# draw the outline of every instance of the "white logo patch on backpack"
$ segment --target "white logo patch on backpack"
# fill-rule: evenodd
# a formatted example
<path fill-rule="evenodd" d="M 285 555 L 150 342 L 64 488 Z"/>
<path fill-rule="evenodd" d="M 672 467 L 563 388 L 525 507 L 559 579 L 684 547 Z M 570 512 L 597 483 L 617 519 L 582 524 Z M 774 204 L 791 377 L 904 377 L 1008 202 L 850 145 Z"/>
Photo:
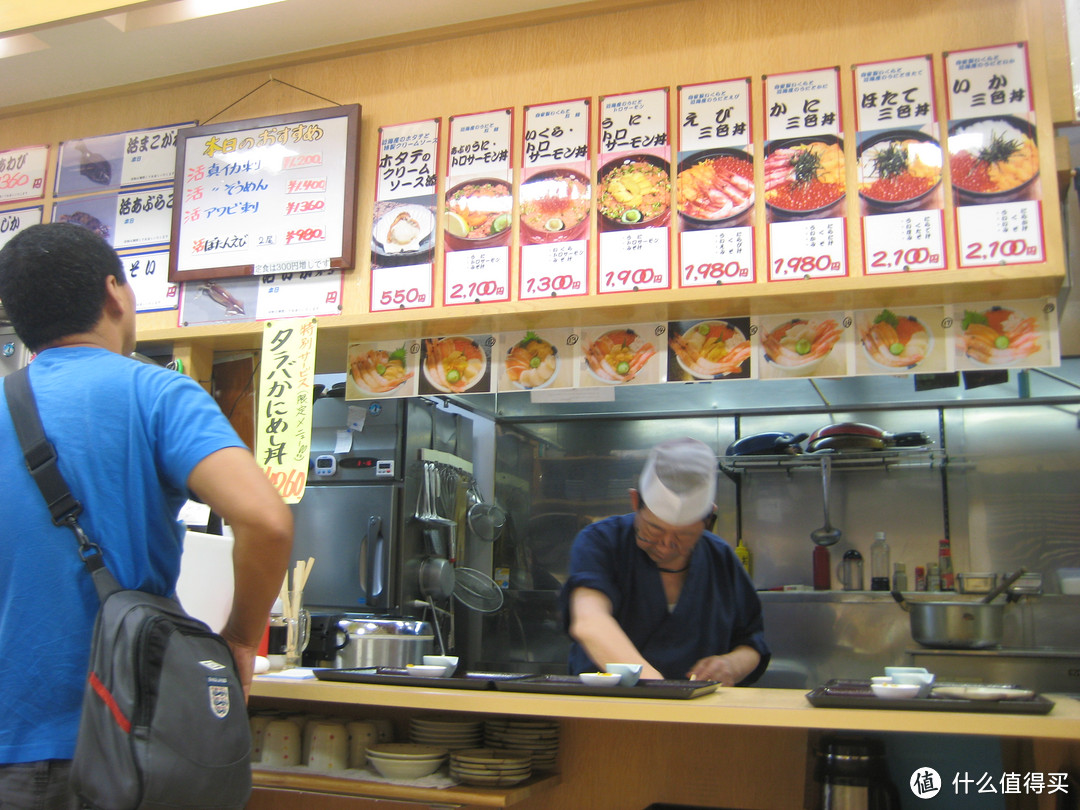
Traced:
<path fill-rule="evenodd" d="M 214 715 L 219 718 L 224 718 L 229 715 L 230 707 L 230 697 L 227 679 L 211 677 L 207 678 L 210 707 Z"/>

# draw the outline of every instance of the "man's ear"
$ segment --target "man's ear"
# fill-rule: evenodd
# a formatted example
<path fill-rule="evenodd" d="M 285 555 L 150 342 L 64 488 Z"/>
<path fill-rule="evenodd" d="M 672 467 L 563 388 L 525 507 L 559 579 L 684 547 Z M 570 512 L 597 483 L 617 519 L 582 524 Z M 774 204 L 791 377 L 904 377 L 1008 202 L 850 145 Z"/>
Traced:
<path fill-rule="evenodd" d="M 110 274 L 105 279 L 105 289 L 106 295 L 104 305 L 107 311 L 111 314 L 115 315 L 119 314 L 123 311 L 124 303 L 124 298 L 127 294 L 124 284 L 114 275 Z"/>

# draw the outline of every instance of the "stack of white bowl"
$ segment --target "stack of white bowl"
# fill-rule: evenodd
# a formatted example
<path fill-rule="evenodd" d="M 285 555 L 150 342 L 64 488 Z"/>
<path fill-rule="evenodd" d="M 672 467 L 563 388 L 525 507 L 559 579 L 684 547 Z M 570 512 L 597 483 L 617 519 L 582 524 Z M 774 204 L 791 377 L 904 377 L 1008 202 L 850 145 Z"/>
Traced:
<path fill-rule="evenodd" d="M 532 772 L 531 755 L 526 752 L 514 752 L 483 748 L 478 748 L 450 752 L 450 775 L 467 784 L 498 787 L 514 785 L 529 778 Z"/>
<path fill-rule="evenodd" d="M 420 778 L 431 774 L 438 770 L 447 757 L 447 750 L 436 746 L 422 745 L 411 743 L 385 743 L 367 747 L 366 754 L 368 763 L 385 778 L 395 780 L 408 780 Z"/>
<path fill-rule="evenodd" d="M 411 742 L 439 746 L 450 751 L 480 747 L 483 743 L 482 721 L 475 718 L 452 715 L 430 715 L 411 718 L 409 736 Z"/>
<path fill-rule="evenodd" d="M 553 770 L 556 764 L 559 741 L 559 724 L 555 721 L 503 717 L 490 719 L 484 722 L 484 741 L 487 748 L 508 751 L 527 752 L 531 754 L 533 770 Z"/>

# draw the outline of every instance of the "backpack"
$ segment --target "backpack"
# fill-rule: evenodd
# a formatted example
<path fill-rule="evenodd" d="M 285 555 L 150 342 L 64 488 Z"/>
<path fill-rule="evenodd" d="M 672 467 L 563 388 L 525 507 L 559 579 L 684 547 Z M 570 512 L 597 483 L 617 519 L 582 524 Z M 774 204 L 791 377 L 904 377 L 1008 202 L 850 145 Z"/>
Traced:
<path fill-rule="evenodd" d="M 90 574 L 101 603 L 95 622 L 75 754 L 71 768 L 71 784 L 78 796 L 94 810 L 176 810 L 180 808 L 241 809 L 251 793 L 250 729 L 241 682 L 228 643 L 202 622 L 188 615 L 176 600 L 136 590 L 122 589 L 105 565 L 100 548 L 86 536 L 76 518 L 83 508 L 70 492 L 56 464 L 56 451 L 44 436 L 25 367 L 5 378 L 4 391 L 30 471 L 41 489 L 56 525 L 68 526 L 76 535 L 80 554 Z"/>

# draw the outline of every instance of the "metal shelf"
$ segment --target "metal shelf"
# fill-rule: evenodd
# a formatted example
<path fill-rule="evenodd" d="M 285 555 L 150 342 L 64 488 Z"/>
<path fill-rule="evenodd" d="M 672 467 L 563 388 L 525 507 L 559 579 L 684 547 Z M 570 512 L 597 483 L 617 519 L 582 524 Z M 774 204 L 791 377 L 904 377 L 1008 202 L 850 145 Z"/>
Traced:
<path fill-rule="evenodd" d="M 894 469 L 938 469 L 955 464 L 957 460 L 949 457 L 945 451 L 926 447 L 911 448 L 894 448 L 882 450 L 849 451 L 828 453 L 808 453 L 789 455 L 723 456 L 719 458 L 721 470 L 730 476 L 753 472 L 776 472 L 819 471 L 828 458 L 834 471 L 850 469 L 881 469 L 887 471 Z"/>

